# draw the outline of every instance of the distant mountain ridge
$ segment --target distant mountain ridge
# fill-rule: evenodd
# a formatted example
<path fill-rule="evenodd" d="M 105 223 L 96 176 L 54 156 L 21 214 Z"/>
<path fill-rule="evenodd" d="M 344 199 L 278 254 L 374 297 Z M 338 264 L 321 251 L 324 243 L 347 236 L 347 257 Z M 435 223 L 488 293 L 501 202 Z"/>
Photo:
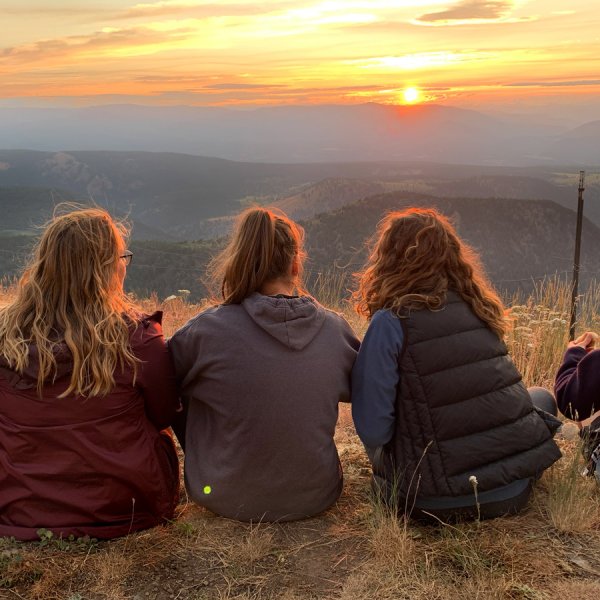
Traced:
<path fill-rule="evenodd" d="M 237 161 L 267 162 L 398 161 L 415 160 L 449 162 L 460 164 L 534 165 L 569 164 L 596 165 L 598 160 L 598 136 L 569 132 L 558 126 L 545 127 L 506 115 L 497 117 L 472 110 L 432 104 L 410 105 L 385 105 L 367 103 L 348 105 L 308 105 L 263 107 L 248 109 L 185 106 L 161 107 L 122 105 L 53 109 L 0 107 L 0 138 L 4 147 L 58 151 L 62 149 L 97 151 L 103 150 L 171 152 L 220 157 Z"/>
<path fill-rule="evenodd" d="M 411 162 L 279 164 L 240 163 L 215 158 L 173 154 L 134 152 L 62 152 L 0 151 L 0 275 L 19 273 L 36 229 L 51 213 L 58 200 L 73 200 L 105 206 L 116 216 L 127 216 L 133 225 L 133 247 L 136 257 L 129 273 L 129 288 L 143 295 L 155 291 L 166 297 L 178 289 L 191 289 L 196 299 L 207 293 L 201 280 L 205 265 L 231 227 L 233 215 L 252 203 L 278 206 L 305 225 L 310 261 L 306 269 L 314 274 L 335 271 L 345 276 L 360 267 L 366 255 L 364 243 L 385 211 L 411 205 L 436 206 L 455 219 L 461 233 L 480 250 L 493 281 L 512 290 L 531 285 L 531 278 L 560 271 L 566 277 L 571 270 L 578 172 L 573 169 L 483 167 Z M 583 281 L 600 272 L 600 229 L 586 220 L 583 243 Z M 600 225 L 600 176 L 590 173 L 586 182 L 585 216 Z"/>
<path fill-rule="evenodd" d="M 318 214 L 332 211 L 366 197 L 384 192 L 386 188 L 383 184 L 364 180 L 344 178 L 327 178 L 313 184 L 308 184 L 296 193 L 278 198 L 268 202 L 269 207 L 279 209 L 292 218 L 296 220 L 311 218 Z M 202 239 L 212 239 L 228 234 L 232 229 L 235 217 L 230 216 L 207 219 L 201 222 L 196 228 L 197 236 Z"/>

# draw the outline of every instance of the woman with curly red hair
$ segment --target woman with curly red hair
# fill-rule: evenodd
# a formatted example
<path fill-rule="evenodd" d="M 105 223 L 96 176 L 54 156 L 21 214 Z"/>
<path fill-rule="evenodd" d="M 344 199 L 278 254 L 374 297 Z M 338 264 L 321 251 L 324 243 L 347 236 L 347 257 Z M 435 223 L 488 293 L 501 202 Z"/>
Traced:
<path fill-rule="evenodd" d="M 389 214 L 380 224 L 366 269 L 358 275 L 359 287 L 354 296 L 357 310 L 371 320 L 353 371 L 353 414 L 355 425 L 373 463 L 375 487 L 400 510 L 418 517 L 434 516 L 442 520 L 463 516 L 492 517 L 519 511 L 528 500 L 533 479 L 561 456 L 549 427 L 537 412 L 503 341 L 505 326 L 503 305 L 485 277 L 475 253 L 462 242 L 447 219 L 435 211 L 413 208 Z M 545 402 L 547 393 L 540 389 L 533 392 Z"/>

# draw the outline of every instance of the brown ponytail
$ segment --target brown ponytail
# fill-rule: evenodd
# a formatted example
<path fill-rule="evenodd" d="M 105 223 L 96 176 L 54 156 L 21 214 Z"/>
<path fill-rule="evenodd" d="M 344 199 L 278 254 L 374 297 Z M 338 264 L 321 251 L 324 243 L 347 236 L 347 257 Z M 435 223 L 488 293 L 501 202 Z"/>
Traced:
<path fill-rule="evenodd" d="M 303 229 L 281 212 L 258 207 L 248 209 L 239 216 L 234 232 L 226 248 L 210 262 L 209 269 L 214 286 L 219 289 L 219 294 L 224 304 L 237 304 L 253 293 L 260 290 L 265 283 L 287 275 L 291 264 L 297 255 L 300 268 L 304 259 L 303 242 Z M 296 288 L 303 293 L 300 272 L 295 282 Z"/>

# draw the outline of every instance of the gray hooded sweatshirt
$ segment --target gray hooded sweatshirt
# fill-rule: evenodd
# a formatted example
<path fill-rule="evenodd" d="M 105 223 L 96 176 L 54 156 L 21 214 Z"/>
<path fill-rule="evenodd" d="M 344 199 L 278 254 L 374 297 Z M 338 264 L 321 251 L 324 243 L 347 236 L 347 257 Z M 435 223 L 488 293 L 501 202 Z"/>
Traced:
<path fill-rule="evenodd" d="M 338 401 L 350 401 L 350 375 L 359 344 L 349 325 L 340 315 L 326 309 L 309 297 L 272 297 L 254 293 L 240 304 L 220 305 L 199 314 L 175 333 L 168 344 L 173 354 L 182 399 L 188 410 L 185 432 L 185 479 L 187 490 L 194 501 L 220 515 L 244 521 L 282 521 L 302 518 L 319 513 L 333 504 L 341 492 L 342 472 L 333 438 L 338 414 Z"/>

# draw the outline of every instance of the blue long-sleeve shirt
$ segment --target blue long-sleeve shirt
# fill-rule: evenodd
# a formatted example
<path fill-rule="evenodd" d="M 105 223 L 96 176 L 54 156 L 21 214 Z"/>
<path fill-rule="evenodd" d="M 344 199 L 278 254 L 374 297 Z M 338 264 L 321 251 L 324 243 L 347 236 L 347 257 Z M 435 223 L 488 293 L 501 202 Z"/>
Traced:
<path fill-rule="evenodd" d="M 384 309 L 376 312 L 373 316 L 360 348 L 352 373 L 352 414 L 356 430 L 363 444 L 368 448 L 375 448 L 383 445 L 390 441 L 394 433 L 396 392 L 400 379 L 398 360 L 402 350 L 404 337 L 400 319 L 388 310 Z"/>

